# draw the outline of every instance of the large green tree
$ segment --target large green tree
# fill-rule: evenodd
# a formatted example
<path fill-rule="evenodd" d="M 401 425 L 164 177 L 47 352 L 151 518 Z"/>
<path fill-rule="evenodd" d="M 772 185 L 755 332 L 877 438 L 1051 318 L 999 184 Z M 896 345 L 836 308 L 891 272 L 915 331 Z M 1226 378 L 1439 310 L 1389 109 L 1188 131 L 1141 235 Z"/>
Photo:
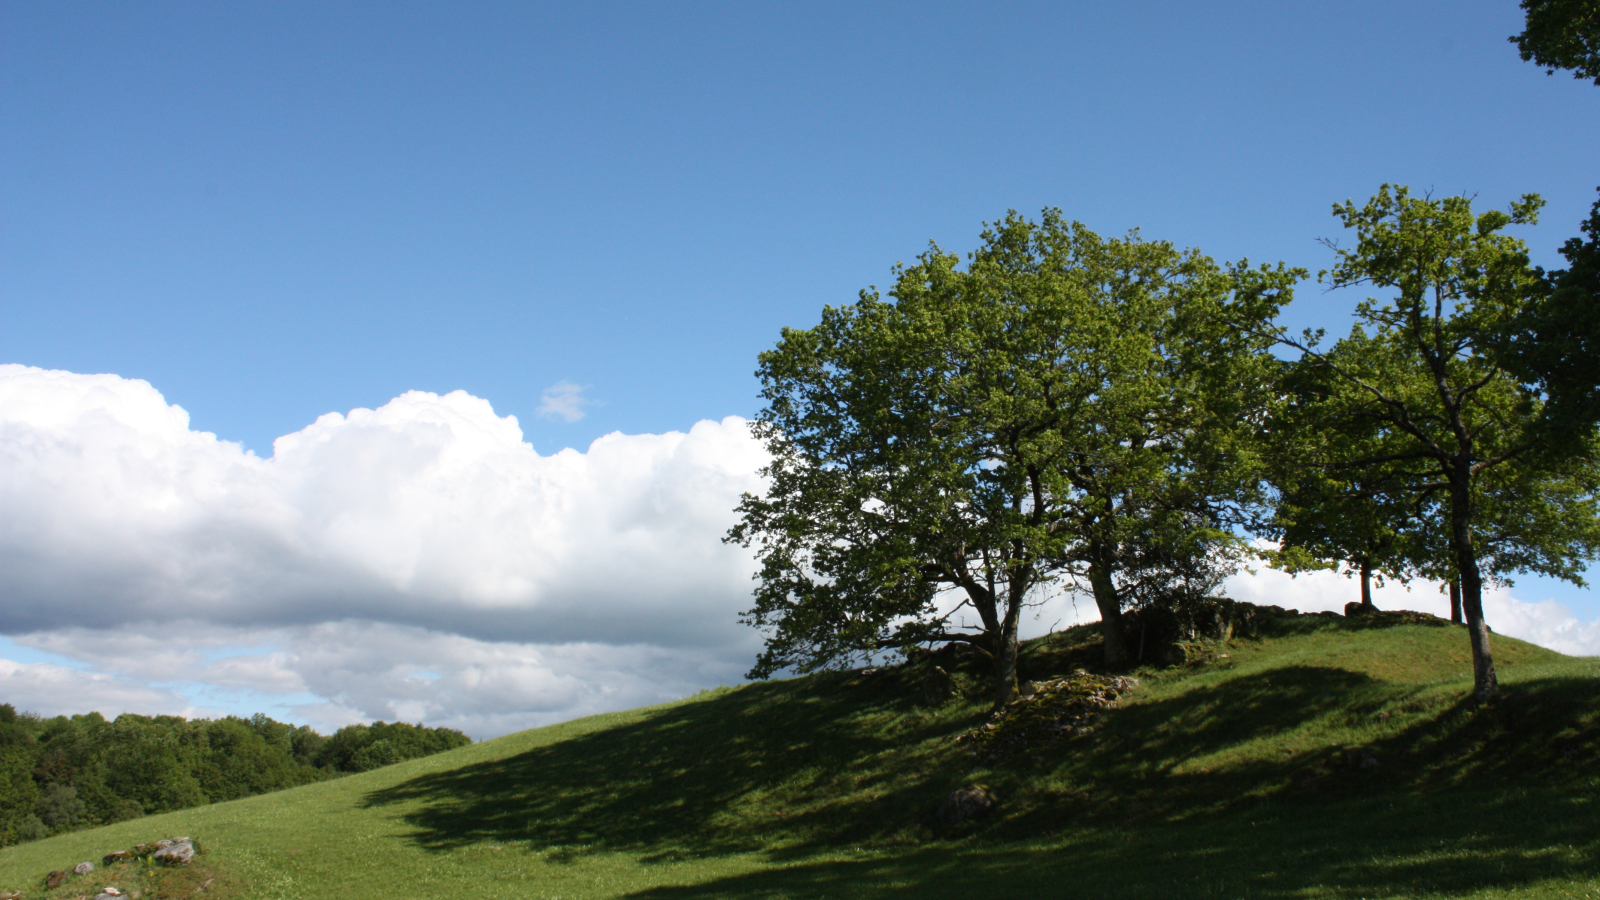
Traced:
<path fill-rule="evenodd" d="M 911 267 L 900 267 L 888 300 L 869 290 L 851 307 L 827 308 L 814 329 L 786 329 L 778 346 L 759 358 L 765 408 L 753 424 L 772 456 L 765 493 L 744 498 L 730 540 L 756 547 L 762 565 L 749 623 L 767 630 L 766 647 L 751 675 L 760 678 L 787 666 L 808 671 L 922 643 L 967 642 L 993 658 L 996 702 L 1008 701 L 1015 688 L 1018 620 L 1025 606 L 1048 584 L 1088 587 L 1100 609 L 1108 663 L 1128 661 L 1121 623 L 1128 561 L 1157 537 L 1178 554 L 1231 541 L 1227 510 L 1254 497 L 1252 445 L 1237 429 L 1264 400 L 1271 361 L 1260 336 L 1299 274 L 1278 268 L 1221 267 L 1206 256 L 1137 237 L 1109 241 L 1047 209 L 1037 225 L 1013 213 L 983 233 L 983 245 L 962 269 L 960 257 L 933 246 Z"/>
<path fill-rule="evenodd" d="M 1347 201 L 1333 210 L 1358 235 L 1355 247 L 1337 250 L 1338 262 L 1325 276 L 1334 287 L 1370 286 L 1394 293 L 1386 300 L 1368 299 L 1357 306 L 1358 328 L 1326 351 L 1313 339 L 1284 341 L 1304 351 L 1303 366 L 1316 370 L 1327 387 L 1306 419 L 1309 426 L 1357 437 L 1323 443 L 1321 454 L 1306 461 L 1352 485 L 1365 473 L 1391 502 L 1446 511 L 1448 560 L 1430 565 L 1413 549 L 1412 560 L 1433 574 L 1452 573 L 1458 578 L 1474 661 L 1475 695 L 1484 700 L 1498 691 L 1482 602 L 1483 580 L 1531 570 L 1579 581 L 1583 565 L 1596 551 L 1593 418 L 1577 421 L 1564 411 L 1581 407 L 1565 384 L 1552 394 L 1551 358 L 1560 350 L 1528 336 L 1530 325 L 1551 315 L 1546 282 L 1529 264 L 1524 243 L 1502 232 L 1508 225 L 1534 222 L 1542 201 L 1530 194 L 1504 211 L 1473 214 L 1469 198 L 1421 198 L 1388 185 L 1361 207 Z"/>
<path fill-rule="evenodd" d="M 1526 13 L 1525 31 L 1508 39 L 1519 47 L 1521 58 L 1547 68 L 1551 75 L 1557 68 L 1573 70 L 1575 79 L 1593 79 L 1596 85 L 1600 85 L 1600 3 L 1595 0 L 1522 0 L 1521 7 Z"/>

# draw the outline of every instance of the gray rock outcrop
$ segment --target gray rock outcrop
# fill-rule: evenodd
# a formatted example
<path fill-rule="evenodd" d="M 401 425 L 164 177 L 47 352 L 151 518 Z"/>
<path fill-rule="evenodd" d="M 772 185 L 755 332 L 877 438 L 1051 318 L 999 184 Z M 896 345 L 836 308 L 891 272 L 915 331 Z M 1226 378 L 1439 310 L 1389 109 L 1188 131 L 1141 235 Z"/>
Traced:
<path fill-rule="evenodd" d="M 166 865 L 185 865 L 194 857 L 195 849 L 191 841 L 184 840 L 173 842 L 157 850 L 153 855 L 156 862 Z"/>

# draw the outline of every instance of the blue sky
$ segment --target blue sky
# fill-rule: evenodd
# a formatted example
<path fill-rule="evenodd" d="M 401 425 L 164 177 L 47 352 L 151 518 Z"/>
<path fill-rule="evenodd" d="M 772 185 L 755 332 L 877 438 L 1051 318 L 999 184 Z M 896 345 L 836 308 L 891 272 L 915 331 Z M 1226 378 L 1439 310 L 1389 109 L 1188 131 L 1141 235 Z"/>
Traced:
<path fill-rule="evenodd" d="M 464 391 L 515 417 L 540 455 L 611 433 L 659 434 L 757 410 L 755 358 L 787 326 L 810 326 L 823 305 L 846 303 L 935 240 L 948 249 L 971 250 L 983 221 L 1053 205 L 1104 234 L 1134 229 L 1221 257 L 1324 268 L 1332 257 L 1316 240 L 1339 234 L 1329 207 L 1392 182 L 1499 206 L 1527 191 L 1549 200 L 1540 226 L 1522 231 L 1539 263 L 1555 265 L 1600 185 L 1600 88 L 1523 63 L 1506 39 L 1522 27 L 1512 0 L 1404 3 L 1124 3 L 224 4 L 0 3 L 0 362 L 145 380 L 191 415 L 191 426 L 269 456 L 272 442 L 329 412 L 378 407 L 407 391 Z M 1343 332 L 1354 300 L 1305 285 L 1284 322 Z M 541 397 L 560 384 L 577 386 L 582 418 L 540 415 Z M 1526 599 L 1561 598 L 1588 621 L 1600 616 L 1591 595 L 1537 582 Z"/>
<path fill-rule="evenodd" d="M 1546 223 L 1526 235 L 1543 261 L 1575 229 L 1599 182 L 1600 90 L 1520 61 L 1506 37 L 1521 29 L 1514 2 L 1427 4 L 448 4 L 5 4 L 0 261 L 6 317 L 0 359 L 148 379 L 193 415 L 195 425 L 258 450 L 324 412 L 378 404 L 406 389 L 468 390 L 530 424 L 542 390 L 561 379 L 586 386 L 597 405 L 583 422 L 529 429 L 538 447 L 582 443 L 609 430 L 660 431 L 755 408 L 753 359 L 787 325 L 810 325 L 823 304 L 847 302 L 930 241 L 970 250 L 983 221 L 1051 205 L 1107 234 L 1132 228 L 1216 255 L 1324 266 L 1332 202 L 1369 196 L 1384 180 L 1502 203 L 1527 190 L 1547 196 Z M 1347 304 L 1306 289 L 1289 319 L 1337 326 Z"/>

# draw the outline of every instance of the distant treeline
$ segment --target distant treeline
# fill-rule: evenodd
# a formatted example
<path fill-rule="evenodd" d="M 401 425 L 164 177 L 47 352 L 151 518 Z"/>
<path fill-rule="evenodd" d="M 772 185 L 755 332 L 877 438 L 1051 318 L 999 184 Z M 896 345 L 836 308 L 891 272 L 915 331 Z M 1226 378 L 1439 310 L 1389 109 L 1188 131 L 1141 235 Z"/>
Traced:
<path fill-rule="evenodd" d="M 262 715 L 191 721 L 180 717 L 123 715 L 110 722 L 98 713 L 46 719 L 0 703 L 0 846 L 141 816 L 239 798 L 359 772 L 469 744 L 472 740 L 458 730 L 397 723 L 346 726 L 328 738 L 304 726 L 287 725 Z"/>

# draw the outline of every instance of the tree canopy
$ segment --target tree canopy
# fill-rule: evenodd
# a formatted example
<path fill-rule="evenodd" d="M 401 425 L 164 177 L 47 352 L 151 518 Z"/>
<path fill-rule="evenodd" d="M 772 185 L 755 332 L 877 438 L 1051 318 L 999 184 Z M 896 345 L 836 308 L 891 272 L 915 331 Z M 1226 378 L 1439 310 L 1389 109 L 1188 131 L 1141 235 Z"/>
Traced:
<path fill-rule="evenodd" d="M 1101 610 L 1109 663 L 1127 661 L 1119 615 L 1151 561 L 1204 558 L 1238 538 L 1229 527 L 1230 510 L 1255 501 L 1257 464 L 1251 442 L 1240 435 L 1270 384 L 1265 328 L 1301 274 L 1278 267 L 1221 266 L 1201 254 L 1133 235 L 1109 241 L 1047 209 L 1038 224 L 1012 213 L 986 231 L 964 270 L 959 257 L 934 246 L 909 267 L 897 267 L 889 301 L 868 289 L 852 307 L 828 307 L 815 329 L 786 329 L 778 346 L 759 358 L 765 407 L 753 426 L 772 456 L 764 495 L 744 497 L 730 540 L 756 547 L 761 564 L 755 605 L 746 620 L 769 633 L 752 676 L 846 664 L 888 648 L 947 642 L 969 643 L 994 659 L 997 703 L 1014 691 L 1018 620 L 1026 604 L 1048 585 L 1087 586 Z"/>
<path fill-rule="evenodd" d="M 346 726 L 327 738 L 304 726 L 296 727 L 259 714 L 247 719 L 186 720 L 175 716 L 122 715 L 110 722 L 98 713 L 43 719 L 0 703 L 0 846 L 66 831 L 292 787 L 465 745 L 471 740 L 456 730 L 398 723 Z"/>
<path fill-rule="evenodd" d="M 1596 85 L 1600 85 L 1600 3 L 1595 0 L 1522 0 L 1521 7 L 1526 12 L 1526 26 L 1524 32 L 1508 39 L 1518 46 L 1521 58 L 1547 68 L 1551 75 L 1557 69 L 1571 69 L 1577 79 L 1593 79 Z"/>

